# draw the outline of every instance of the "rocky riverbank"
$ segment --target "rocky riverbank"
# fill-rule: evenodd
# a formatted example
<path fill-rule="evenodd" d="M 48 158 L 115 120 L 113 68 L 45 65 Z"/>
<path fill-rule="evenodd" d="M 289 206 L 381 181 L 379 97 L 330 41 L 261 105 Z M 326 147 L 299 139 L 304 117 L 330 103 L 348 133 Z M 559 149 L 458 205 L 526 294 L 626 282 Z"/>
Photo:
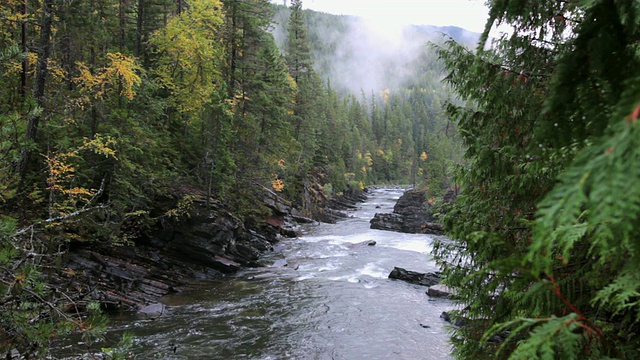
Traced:
<path fill-rule="evenodd" d="M 300 234 L 298 224 L 313 221 L 275 193 L 265 189 L 263 202 L 270 212 L 260 226 L 250 229 L 221 203 L 203 196 L 193 196 L 188 211 L 178 220 L 161 219 L 143 236 L 126 246 L 74 244 L 67 255 L 67 271 L 60 273 L 58 282 L 62 288 L 82 292 L 87 299 L 98 300 L 106 310 L 135 310 L 156 302 L 163 296 L 181 291 L 197 281 L 219 278 L 245 267 L 259 267 L 261 254 L 272 250 L 274 244 L 284 237 L 296 237 Z M 327 199 L 315 206 L 320 210 L 315 213 L 317 220 L 329 222 L 348 216 L 343 210 L 355 209 L 357 203 L 367 198 L 362 191 L 350 190 L 338 197 Z"/>

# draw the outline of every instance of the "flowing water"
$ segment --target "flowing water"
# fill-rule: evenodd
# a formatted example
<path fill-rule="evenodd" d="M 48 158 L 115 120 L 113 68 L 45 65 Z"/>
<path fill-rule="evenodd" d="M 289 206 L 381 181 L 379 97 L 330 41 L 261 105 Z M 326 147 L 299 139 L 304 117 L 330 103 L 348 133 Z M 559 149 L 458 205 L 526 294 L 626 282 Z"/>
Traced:
<path fill-rule="evenodd" d="M 376 212 L 391 212 L 396 201 L 402 193 L 403 189 L 375 189 L 357 211 L 350 212 L 350 218 L 335 224 L 319 224 L 308 227 L 302 238 L 283 240 L 266 259 L 284 265 L 247 270 L 214 283 L 201 284 L 201 289 L 192 293 L 163 299 L 169 306 L 166 314 L 156 319 L 139 318 L 116 323 L 115 335 L 125 331 L 132 333 L 136 339 L 134 351 L 140 359 L 290 359 L 448 359 L 450 352 L 445 322 L 439 317 L 442 312 L 452 308 L 450 301 L 443 299 L 431 299 L 425 294 L 426 288 L 387 278 L 394 266 L 421 272 L 438 271 L 430 256 L 433 238 L 427 235 L 404 234 L 369 229 L 369 221 Z M 376 246 L 352 246 L 367 240 L 375 240 Z"/>

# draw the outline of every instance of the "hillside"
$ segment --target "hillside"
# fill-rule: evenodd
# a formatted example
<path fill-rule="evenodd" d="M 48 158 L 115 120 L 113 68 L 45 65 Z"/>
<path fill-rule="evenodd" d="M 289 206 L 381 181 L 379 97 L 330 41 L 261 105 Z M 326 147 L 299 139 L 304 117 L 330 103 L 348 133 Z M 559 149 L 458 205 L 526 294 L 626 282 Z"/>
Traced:
<path fill-rule="evenodd" d="M 355 94 L 373 92 L 378 93 L 386 89 L 395 90 L 414 86 L 417 79 L 423 78 L 423 67 L 438 66 L 428 44 L 441 42 L 445 39 L 450 38 L 464 45 L 472 46 L 476 44 L 480 35 L 455 26 L 412 25 L 408 27 L 383 31 L 374 24 L 356 16 L 336 15 L 310 10 L 304 10 L 309 43 L 314 61 L 314 67 L 322 79 L 328 79 L 338 92 Z M 272 32 L 280 49 L 286 49 L 288 19 L 290 15 L 290 9 L 279 5 L 274 16 Z"/>

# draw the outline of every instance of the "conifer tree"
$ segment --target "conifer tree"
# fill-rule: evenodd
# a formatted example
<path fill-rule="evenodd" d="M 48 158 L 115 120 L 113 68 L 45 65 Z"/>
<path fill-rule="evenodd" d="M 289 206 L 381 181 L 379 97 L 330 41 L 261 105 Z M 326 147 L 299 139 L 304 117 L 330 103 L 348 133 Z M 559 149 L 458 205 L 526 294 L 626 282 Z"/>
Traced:
<path fill-rule="evenodd" d="M 287 53 L 287 63 L 291 74 L 297 84 L 301 77 L 308 73 L 312 70 L 312 66 L 309 46 L 307 42 L 307 31 L 305 27 L 305 16 L 302 7 L 302 0 L 292 0 L 290 9 L 291 11 L 287 28 L 288 32 Z"/>
<path fill-rule="evenodd" d="M 302 0 L 294 0 L 291 4 L 291 10 L 287 25 L 288 39 L 286 46 L 286 60 L 290 74 L 296 85 L 294 105 L 290 115 L 294 133 L 293 134 L 300 147 L 296 158 L 295 169 L 296 174 L 289 180 L 295 193 L 302 194 L 304 185 L 305 174 L 314 166 L 327 165 L 320 157 L 316 156 L 319 144 L 318 139 L 319 132 L 323 122 L 321 111 L 323 97 L 322 82 L 313 68 L 305 21 L 305 14 L 302 8 Z M 314 160 L 320 160 L 317 164 Z"/>
<path fill-rule="evenodd" d="M 639 357 L 638 291 L 636 241 L 640 199 L 637 195 L 638 121 L 640 95 L 638 84 L 638 6 L 636 2 L 605 0 L 578 2 L 492 0 L 490 17 L 479 48 L 474 52 L 452 42 L 438 50 L 449 73 L 446 80 L 466 104 L 448 104 L 448 115 L 458 122 L 467 150 L 468 165 L 459 172 L 463 191 L 444 221 L 453 242 L 442 242 L 435 249 L 436 258 L 443 267 L 447 283 L 458 290 L 460 309 L 456 314 L 467 323 L 452 332 L 458 358 L 569 359 Z M 494 22 L 512 24 L 515 33 L 503 37 L 487 49 L 484 43 Z"/>

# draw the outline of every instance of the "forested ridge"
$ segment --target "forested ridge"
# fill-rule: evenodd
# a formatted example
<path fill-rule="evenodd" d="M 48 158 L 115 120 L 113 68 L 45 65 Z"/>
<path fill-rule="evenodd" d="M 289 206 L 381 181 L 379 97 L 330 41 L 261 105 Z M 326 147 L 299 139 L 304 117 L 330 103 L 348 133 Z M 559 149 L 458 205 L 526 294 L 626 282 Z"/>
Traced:
<path fill-rule="evenodd" d="M 638 252 L 640 201 L 638 181 L 640 92 L 639 87 L 639 5 L 638 1 L 598 0 L 586 1 L 490 0 L 490 17 L 484 35 L 474 52 L 452 42 L 438 48 L 448 73 L 445 80 L 466 104 L 447 106 L 449 117 L 457 122 L 465 144 L 467 162 L 458 174 L 462 192 L 443 220 L 452 240 L 439 242 L 434 254 L 443 268 L 447 283 L 458 291 L 457 325 L 453 330 L 454 354 L 463 359 L 636 359 L 640 357 L 639 270 Z M 487 37 L 492 27 L 499 24 L 511 25 L 513 32 L 494 40 Z"/>
<path fill-rule="evenodd" d="M 302 2 L 293 1 L 289 10 L 264 0 L 95 0 L 89 1 L 11 0 L 0 3 L 0 304 L 0 352 L 45 353 L 52 338 L 70 331 L 84 333 L 87 338 L 99 337 L 105 325 L 98 302 L 93 302 L 82 287 L 61 289 L 49 281 L 61 273 L 68 278 L 81 278 L 65 264 L 67 252 L 79 247 L 136 249 L 154 227 L 187 217 L 196 202 L 224 206 L 249 228 L 261 228 L 271 210 L 263 202 L 265 191 L 274 192 L 310 217 L 309 194 L 311 181 L 328 197 L 376 183 L 414 183 L 436 196 L 443 193 L 452 182 L 452 167 L 461 152 L 456 127 L 447 122 L 441 107 L 450 96 L 439 83 L 443 68 L 425 42 L 410 64 L 415 74 L 411 81 L 384 89 L 362 88 L 356 93 L 334 88 L 327 75 L 315 70 L 332 67 L 315 56 L 330 50 L 308 22 L 325 15 L 302 10 Z M 272 34 L 274 16 L 286 10 L 286 38 L 278 44 Z M 346 19 L 335 17 L 336 25 Z"/>

